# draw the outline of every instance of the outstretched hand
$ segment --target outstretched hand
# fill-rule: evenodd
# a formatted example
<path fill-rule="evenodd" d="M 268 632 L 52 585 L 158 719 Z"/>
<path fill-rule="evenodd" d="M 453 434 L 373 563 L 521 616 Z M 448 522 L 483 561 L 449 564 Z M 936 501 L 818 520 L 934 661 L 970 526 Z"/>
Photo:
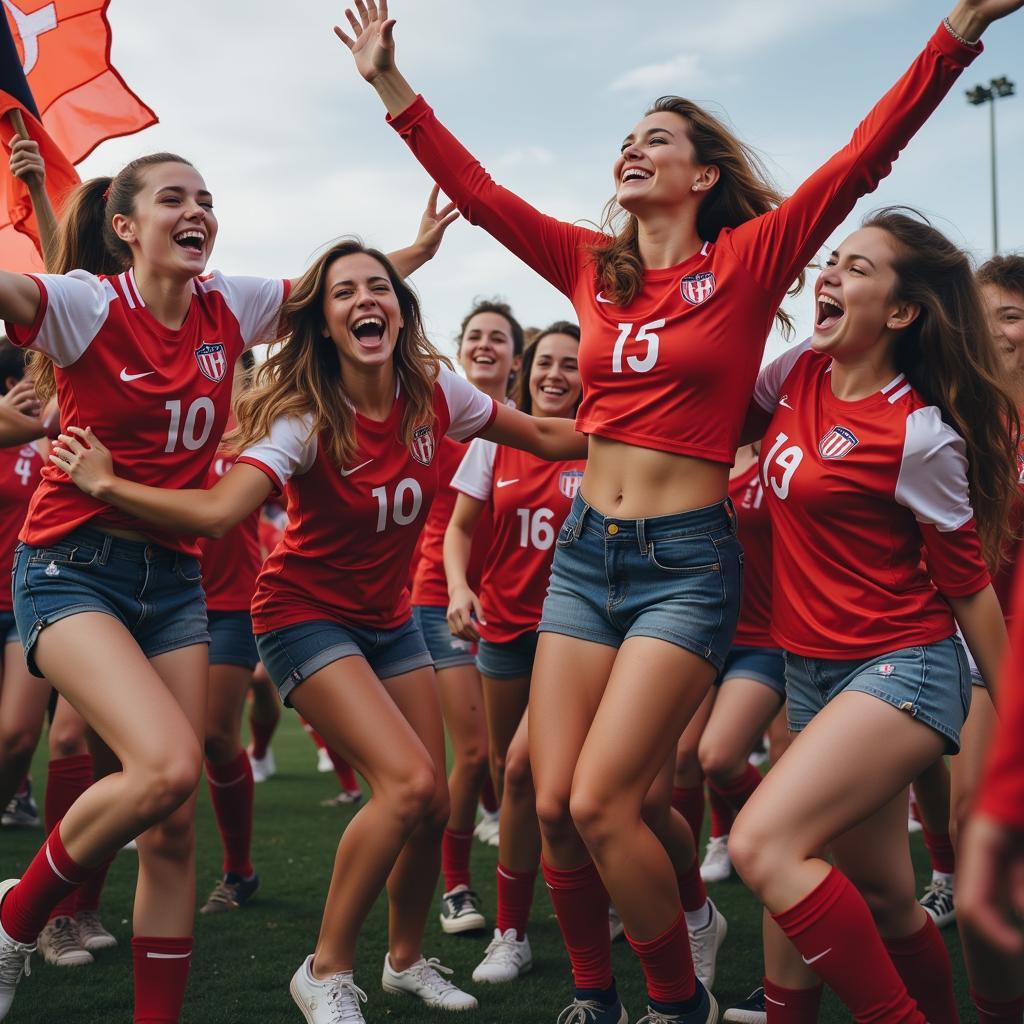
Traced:
<path fill-rule="evenodd" d="M 366 81 L 371 83 L 381 74 L 395 68 L 393 31 L 396 21 L 388 17 L 387 0 L 380 0 L 379 7 L 375 0 L 354 0 L 358 18 L 349 7 L 344 11 L 353 34 L 349 35 L 338 26 L 333 27 L 335 34 L 351 51 L 357 70 Z"/>
<path fill-rule="evenodd" d="M 438 210 L 437 205 L 441 187 L 435 184 L 431 191 L 426 208 L 422 216 L 414 245 L 420 249 L 429 260 L 437 253 L 447 228 L 460 216 L 453 201 Z"/>
<path fill-rule="evenodd" d="M 106 486 L 116 478 L 111 453 L 98 439 L 90 428 L 72 427 L 67 428 L 69 432 L 59 434 L 52 448 L 49 461 L 64 471 L 83 492 L 94 497 L 100 497 Z"/>
<path fill-rule="evenodd" d="M 1024 7 L 1024 0 L 958 0 L 949 17 L 949 22 L 956 32 L 971 40 L 977 40 L 990 24 L 1011 14 Z"/>

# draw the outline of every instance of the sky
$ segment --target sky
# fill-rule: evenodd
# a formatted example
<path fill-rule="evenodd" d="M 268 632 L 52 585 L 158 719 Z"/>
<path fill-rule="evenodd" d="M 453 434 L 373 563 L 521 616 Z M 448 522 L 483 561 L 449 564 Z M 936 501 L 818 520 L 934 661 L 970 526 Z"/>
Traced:
<path fill-rule="evenodd" d="M 789 192 L 847 141 L 858 122 L 915 57 L 950 5 L 930 0 L 636 0 L 393 0 L 399 66 L 447 125 L 500 182 L 543 211 L 568 220 L 597 220 L 612 191 L 612 166 L 619 144 L 655 97 L 668 92 L 684 95 L 726 117 L 742 139 L 760 150 L 782 190 Z M 170 4 L 112 0 L 113 63 L 162 123 L 134 136 L 102 144 L 78 169 L 83 176 L 113 172 L 134 156 L 166 148 L 195 162 L 213 193 L 221 228 L 210 267 L 237 274 L 297 276 L 326 243 L 349 233 L 387 251 L 411 242 L 430 187 L 428 177 L 384 120 L 382 106 L 330 29 L 344 22 L 343 4 L 321 0 L 280 3 L 236 0 L 175 0 Z M 1007 74 L 1022 94 L 997 101 L 1001 250 L 1024 250 L 1024 11 L 989 28 L 985 50 L 907 149 L 876 193 L 863 199 L 831 241 L 836 245 L 872 208 L 895 203 L 915 205 L 979 260 L 992 254 L 988 109 L 969 106 L 963 89 Z M 539 326 L 573 314 L 567 300 L 480 230 L 460 221 L 451 228 L 438 256 L 413 277 L 434 343 L 451 353 L 460 321 L 477 296 L 502 296 L 524 324 Z M 787 303 L 804 337 L 812 320 L 812 288 Z M 782 340 L 771 338 L 766 355 L 781 352 Z"/>

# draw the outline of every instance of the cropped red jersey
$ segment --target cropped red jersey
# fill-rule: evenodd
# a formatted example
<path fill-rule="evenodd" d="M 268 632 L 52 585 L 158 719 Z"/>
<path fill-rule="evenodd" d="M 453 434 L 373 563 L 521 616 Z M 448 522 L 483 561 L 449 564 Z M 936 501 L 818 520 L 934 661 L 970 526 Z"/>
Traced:
<path fill-rule="evenodd" d="M 738 533 L 744 552 L 743 594 L 739 620 L 733 644 L 754 647 L 775 647 L 770 634 L 772 607 L 772 532 L 769 512 L 764 500 L 764 490 L 760 480 L 757 462 L 729 481 L 729 495 L 737 510 Z"/>
<path fill-rule="evenodd" d="M 925 403 L 901 374 L 873 395 L 857 401 L 839 401 L 831 390 L 831 357 L 811 351 L 804 342 L 763 369 L 753 396 L 763 409 L 774 414 L 761 445 L 761 477 L 771 515 L 774 536 L 772 636 L 780 647 L 801 655 L 825 658 L 866 658 L 947 638 L 956 631 L 952 613 L 943 596 L 965 596 L 978 592 L 990 582 L 970 506 L 964 441 L 942 419 L 938 408 Z"/>
<path fill-rule="evenodd" d="M 264 564 L 252 608 L 255 633 L 260 634 L 304 621 L 326 619 L 385 629 L 395 628 L 409 618 L 408 565 L 439 483 L 438 441 L 446 434 L 463 441 L 488 427 L 497 413 L 494 401 L 443 366 L 434 389 L 435 424 L 417 428 L 409 445 L 399 436 L 405 395 L 398 393 L 389 417 L 381 423 L 356 413 L 357 451 L 349 467 L 337 467 L 311 429 L 311 417 L 276 420 L 268 438 L 244 452 L 238 460 L 262 469 L 287 496 L 288 522 L 283 539 Z"/>
<path fill-rule="evenodd" d="M 0 558 L 5 569 L 9 575 L 18 538 L 32 496 L 40 480 L 40 473 L 44 463 L 41 453 L 33 443 L 22 446 L 0 449 Z M 0 612 L 9 612 L 13 609 L 10 585 L 0 587 Z"/>
<path fill-rule="evenodd" d="M 412 605 L 448 607 L 448 589 L 443 562 L 443 547 L 444 535 L 454 510 L 457 494 L 452 487 L 452 478 L 467 452 L 466 445 L 445 436 L 439 447 L 439 488 L 421 534 L 418 560 L 412 582 Z M 474 534 L 467 576 L 470 586 L 476 591 L 479 586 L 484 562 L 490 543 L 492 526 L 489 502 L 483 509 Z"/>
<path fill-rule="evenodd" d="M 577 417 L 578 430 L 639 446 L 731 464 L 771 323 L 787 289 L 861 196 L 872 191 L 898 155 L 981 48 L 962 45 L 941 25 L 918 58 L 858 127 L 850 142 L 777 208 L 734 229 L 725 228 L 688 260 L 671 268 L 645 270 L 643 292 L 627 307 L 619 307 L 603 295 L 589 249 L 606 241 L 606 236 L 545 216 L 494 182 L 474 157 L 441 125 L 421 96 L 391 122 L 423 165 L 470 223 L 478 224 L 573 301 L 582 332 L 579 356 L 584 395 Z"/>
<path fill-rule="evenodd" d="M 125 478 L 147 485 L 173 489 L 201 487 L 224 430 L 230 406 L 233 367 L 242 350 L 269 338 L 275 328 L 288 283 L 280 280 L 224 276 L 218 273 L 195 279 L 193 298 L 183 325 L 174 331 L 158 322 L 146 308 L 131 270 L 111 278 L 76 270 L 66 275 L 35 276 L 41 299 L 35 322 L 27 328 L 7 323 L 8 336 L 15 344 L 43 352 L 55 362 L 61 425 L 89 426 L 111 451 L 116 469 Z M 48 464 L 30 507 L 21 539 L 31 545 L 46 545 L 89 521 L 98 526 L 136 531 L 167 547 L 197 555 L 196 539 L 161 531 L 80 491 L 60 469 Z"/>
<path fill-rule="evenodd" d="M 208 610 L 220 612 L 235 611 L 249 611 L 256 587 L 256 580 L 263 562 L 259 532 L 261 513 L 257 508 L 220 539 L 203 538 L 200 542 L 200 554 L 204 588 Z M 235 458 L 219 451 L 210 467 L 206 483 L 206 487 L 212 487 L 234 466 Z"/>
<path fill-rule="evenodd" d="M 547 589 L 556 536 L 582 480 L 586 461 L 547 462 L 532 454 L 478 439 L 473 445 L 452 481 L 453 488 L 478 500 L 493 502 L 493 532 L 479 593 L 486 621 L 478 626 L 482 639 L 503 644 L 537 628 Z"/>

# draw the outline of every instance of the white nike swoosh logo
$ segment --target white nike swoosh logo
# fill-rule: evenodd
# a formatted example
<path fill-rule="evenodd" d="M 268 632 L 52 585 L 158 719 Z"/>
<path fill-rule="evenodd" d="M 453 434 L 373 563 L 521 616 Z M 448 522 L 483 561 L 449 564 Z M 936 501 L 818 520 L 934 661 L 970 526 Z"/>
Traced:
<path fill-rule="evenodd" d="M 614 304 L 612 301 L 604 297 L 602 292 L 598 292 L 595 297 L 598 303 L 607 304 Z"/>
<path fill-rule="evenodd" d="M 496 483 L 496 487 L 501 488 L 518 482 L 518 478 L 507 480 L 501 480 L 499 479 Z"/>
<path fill-rule="evenodd" d="M 136 374 L 129 374 L 127 371 L 127 367 L 123 367 L 120 373 L 120 379 L 124 382 L 131 382 L 142 378 L 156 372 L 154 371 L 148 371 Z"/>
<path fill-rule="evenodd" d="M 773 1003 L 774 1005 L 783 1006 L 783 1007 L 787 1005 L 786 1003 L 778 1001 L 774 999 L 769 996 L 765 995 L 765 999 L 769 1002 Z"/>
<path fill-rule="evenodd" d="M 832 947 L 830 947 L 818 955 L 811 958 L 803 957 L 802 958 L 805 964 L 810 965 L 814 963 L 822 958 L 832 951 Z"/>
<path fill-rule="evenodd" d="M 792 410 L 793 408 L 788 402 L 786 398 L 784 397 L 779 400 L 779 405 L 788 409 Z"/>
<path fill-rule="evenodd" d="M 375 460 L 371 459 L 355 467 L 349 468 L 350 469 L 341 468 L 340 472 L 343 477 L 346 477 L 369 464 Z"/>

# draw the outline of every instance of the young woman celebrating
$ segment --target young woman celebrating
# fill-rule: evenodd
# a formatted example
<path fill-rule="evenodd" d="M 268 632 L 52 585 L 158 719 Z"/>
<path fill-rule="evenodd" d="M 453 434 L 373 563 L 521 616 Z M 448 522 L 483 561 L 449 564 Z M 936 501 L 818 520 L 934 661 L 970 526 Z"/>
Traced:
<path fill-rule="evenodd" d="M 525 716 L 542 606 L 550 570 L 557 524 L 564 519 L 584 473 L 584 461 L 545 463 L 529 453 L 476 440 L 455 475 L 451 486 L 459 493 L 443 545 L 450 597 L 448 616 L 452 634 L 479 645 L 476 662 L 482 681 L 492 773 L 501 804 L 497 877 L 498 903 L 494 937 L 472 977 L 479 982 L 509 982 L 531 967 L 532 957 L 526 932 L 540 853 L 534 794 L 529 771 Z M 567 417 L 575 414 L 581 391 L 578 365 L 579 329 L 575 324 L 559 321 L 539 333 L 525 353 L 518 404 L 523 411 L 541 417 Z M 479 596 L 467 578 L 478 524 L 486 508 L 492 508 L 493 522 Z"/>
<path fill-rule="evenodd" d="M 453 934 L 482 929 L 485 923 L 471 879 L 470 856 L 478 801 L 488 779 L 488 738 L 480 680 L 471 643 L 453 636 L 447 623 L 448 590 L 443 562 L 443 538 L 457 498 L 450 481 L 467 450 L 465 446 L 446 436 L 439 445 L 441 487 L 423 527 L 419 557 L 412 584 L 413 615 L 424 635 L 434 662 L 444 719 L 452 745 L 453 763 L 449 777 L 450 815 L 442 843 L 442 868 L 444 883 L 440 921 L 444 932 Z M 470 382 L 498 402 L 505 402 L 513 376 L 519 370 L 523 351 L 523 330 L 507 304 L 496 300 L 477 301 L 462 322 L 456 356 Z M 490 533 L 485 520 L 474 548 L 471 578 L 478 583 Z"/>
<path fill-rule="evenodd" d="M 77 709 L 123 765 L 77 798 L 20 879 L 0 884 L 0 1018 L 4 1017 L 49 912 L 137 835 L 140 871 L 133 910 L 136 1019 L 175 1022 L 180 1014 L 192 945 L 194 873 L 194 795 L 200 769 L 209 637 L 195 540 L 160 531 L 81 492 L 56 467 L 48 466 L 31 502 L 14 566 L 14 610 L 30 671 L 46 677 Z M 288 282 L 203 274 L 218 231 L 212 196 L 198 170 L 176 154 L 160 153 L 136 159 L 112 177 L 86 181 L 69 197 L 60 229 L 57 265 L 68 273 L 34 277 L 0 272 L 0 313 L 14 344 L 34 349 L 41 398 L 56 391 L 64 423 L 85 420 L 102 431 L 128 478 L 190 489 L 202 484 L 228 418 L 232 367 L 244 349 L 273 336 Z M 402 254 L 410 270 L 432 253 L 415 247 Z M 13 160 L 39 150 L 24 139 L 12 147 Z"/>
<path fill-rule="evenodd" d="M 816 284 L 817 314 L 814 336 L 764 369 L 755 391 L 756 404 L 772 417 L 762 443 L 761 476 L 772 518 L 775 545 L 772 637 L 786 652 L 788 722 L 799 737 L 740 812 L 729 841 L 735 867 L 812 970 L 843 999 L 856 1020 L 956 1022 L 949 958 L 935 923 L 917 901 L 906 836 L 906 787 L 943 753 L 956 753 L 971 697 L 969 664 L 955 630 L 958 622 L 985 679 L 994 681 L 1005 645 L 1005 628 L 986 564 L 998 564 L 1016 489 L 1017 412 L 1002 380 L 968 258 L 933 227 L 898 210 L 876 213 L 832 253 Z M 785 1019 L 813 1019 L 821 986 L 781 986 L 768 976 L 764 992 L 769 1003 L 805 1009 Z M 835 868 L 821 856 L 830 847 Z"/>
<path fill-rule="evenodd" d="M 287 494 L 289 522 L 283 539 L 265 563 L 252 606 L 260 657 L 283 697 L 368 780 L 374 796 L 350 822 L 340 841 L 317 949 L 294 973 L 290 992 L 310 1024 L 361 1020 L 362 992 L 352 980 L 354 948 L 362 923 L 386 882 L 390 901 L 389 942 L 382 982 L 386 991 L 412 993 L 434 1007 L 469 1009 L 477 1002 L 444 979 L 441 965 L 422 956 L 422 938 L 439 867 L 441 837 L 448 814 L 443 731 L 431 657 L 411 614 L 407 582 L 409 560 L 438 481 L 437 446 L 446 433 L 459 440 L 479 435 L 554 459 L 577 456 L 585 447 L 569 420 L 537 419 L 498 404 L 449 370 L 423 334 L 417 299 L 384 256 L 352 240 L 333 245 L 296 284 L 283 310 L 287 339 L 261 368 L 256 388 L 240 400 L 235 445 L 242 450 L 231 470 L 211 489 L 161 490 L 114 476 L 110 454 L 87 428 L 61 435 L 56 461 L 84 491 L 161 529 L 218 536 L 258 507 L 275 488 Z"/>
<path fill-rule="evenodd" d="M 531 748 L 545 875 L 573 967 L 577 994 L 569 1016 L 604 1024 L 626 1019 L 613 982 L 604 918 L 609 893 L 646 974 L 651 1014 L 695 1023 L 714 1018 L 715 1007 L 694 976 L 676 872 L 664 846 L 642 817 L 643 799 L 725 660 L 738 616 L 741 556 L 726 481 L 769 329 L 786 291 L 859 197 L 874 188 L 902 149 L 978 52 L 977 38 L 990 22 L 1020 6 L 1020 0 L 961 0 L 909 69 L 857 130 L 852 140 L 784 202 L 763 176 L 756 160 L 721 123 L 687 100 L 665 96 L 627 136 L 613 168 L 617 205 L 627 214 L 621 231 L 592 232 L 546 217 L 495 183 L 410 87 L 395 65 L 392 19 L 385 4 L 367 0 L 346 13 L 352 34 L 335 30 L 387 108 L 392 125 L 470 223 L 479 224 L 573 301 L 581 327 L 580 361 L 584 395 L 576 425 L 591 437 L 586 476 L 557 544 L 530 694 Z"/>

